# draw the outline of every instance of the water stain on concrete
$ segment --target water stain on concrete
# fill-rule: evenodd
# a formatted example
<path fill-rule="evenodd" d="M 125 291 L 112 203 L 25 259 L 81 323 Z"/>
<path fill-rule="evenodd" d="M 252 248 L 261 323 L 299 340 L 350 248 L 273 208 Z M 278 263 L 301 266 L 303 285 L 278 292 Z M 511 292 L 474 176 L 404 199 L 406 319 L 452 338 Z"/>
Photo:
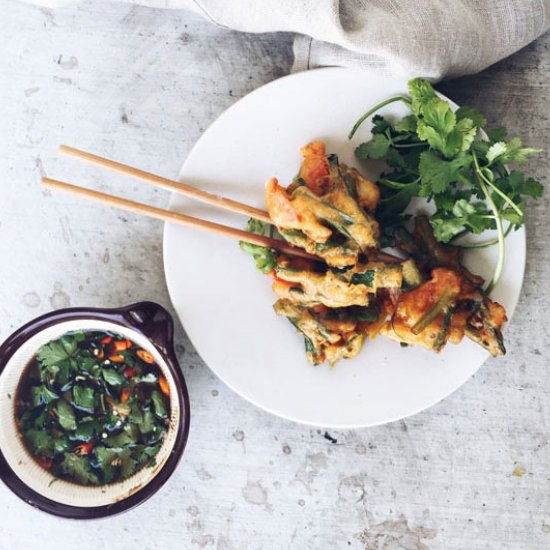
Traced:
<path fill-rule="evenodd" d="M 36 308 L 40 305 L 41 299 L 39 295 L 35 292 L 27 292 L 23 297 L 23 303 L 28 307 L 32 308 Z"/>
<path fill-rule="evenodd" d="M 203 467 L 205 466 L 201 466 L 201 468 L 197 469 L 196 472 L 199 479 L 203 481 L 206 481 L 214 478 L 214 476 Z"/>
<path fill-rule="evenodd" d="M 70 225 L 70 221 L 68 217 L 64 216 L 59 219 L 59 220 L 61 227 L 62 233 L 62 237 L 65 243 L 70 244 L 71 240 L 72 240 L 73 234 L 72 229 Z"/>
<path fill-rule="evenodd" d="M 295 479 L 303 484 L 310 495 L 311 493 L 311 486 L 315 479 L 320 473 L 320 472 L 328 467 L 328 460 L 325 454 L 321 452 L 317 453 L 312 453 L 306 454 L 306 457 L 300 468 L 296 473 L 294 477 Z"/>
<path fill-rule="evenodd" d="M 215 544 L 215 537 L 211 534 L 205 532 L 205 527 L 203 521 L 199 518 L 195 518 L 191 523 L 187 523 L 186 525 L 190 535 L 192 536 L 191 542 L 197 545 L 201 548 Z"/>
<path fill-rule="evenodd" d="M 60 309 L 68 307 L 71 305 L 71 301 L 70 297 L 67 293 L 62 290 L 62 285 L 59 283 L 55 283 L 54 288 L 54 293 L 49 297 L 49 301 L 53 309 Z"/>
<path fill-rule="evenodd" d="M 65 78 L 54 76 L 53 79 L 54 82 L 61 83 L 69 86 L 73 84 L 73 80 L 70 78 Z"/>
<path fill-rule="evenodd" d="M 353 504 L 360 502 L 364 499 L 366 494 L 364 484 L 364 479 L 362 474 L 349 476 L 341 480 L 338 487 L 338 500 L 342 502 Z"/>
<path fill-rule="evenodd" d="M 199 510 L 197 506 L 191 505 L 186 510 L 191 516 L 195 517 L 199 515 Z"/>
<path fill-rule="evenodd" d="M 236 430 L 232 435 L 235 440 L 241 442 L 244 440 L 245 436 L 244 432 L 241 430 Z"/>
<path fill-rule="evenodd" d="M 252 482 L 249 480 L 246 485 L 242 490 L 242 495 L 245 501 L 251 504 L 260 506 L 269 507 L 268 496 L 268 490 L 261 485 L 260 481 Z"/>
<path fill-rule="evenodd" d="M 78 59 L 74 56 L 65 59 L 63 55 L 60 55 L 57 60 L 57 63 L 62 69 L 67 70 L 71 70 L 76 68 L 79 64 Z"/>
<path fill-rule="evenodd" d="M 382 548 L 389 550 L 429 550 L 429 547 L 422 541 L 434 539 L 437 534 L 437 530 L 421 526 L 419 527 L 410 527 L 402 514 L 397 521 L 390 519 L 380 523 L 372 525 L 356 535 L 356 537 L 364 546 L 364 550 L 379 550 Z"/>
<path fill-rule="evenodd" d="M 358 443 L 355 448 L 355 452 L 360 455 L 365 455 L 366 453 L 366 448 L 364 444 L 360 443 Z"/>
<path fill-rule="evenodd" d="M 35 159 L 35 167 L 42 178 L 46 176 L 46 172 L 45 170 L 40 156 L 36 156 Z M 43 191 L 47 191 L 51 196 L 51 194 L 48 190 L 44 188 Z"/>

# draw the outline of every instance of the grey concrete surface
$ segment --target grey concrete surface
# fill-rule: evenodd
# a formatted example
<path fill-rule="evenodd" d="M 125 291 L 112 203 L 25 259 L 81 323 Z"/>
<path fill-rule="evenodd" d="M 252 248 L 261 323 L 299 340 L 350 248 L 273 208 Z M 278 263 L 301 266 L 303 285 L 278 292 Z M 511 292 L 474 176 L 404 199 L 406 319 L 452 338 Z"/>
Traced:
<path fill-rule="evenodd" d="M 90 523 L 60 520 L 30 508 L 0 484 L 0 549 L 128 549 L 215 548 L 221 550 L 297 548 L 302 549 L 550 549 L 550 384 L 548 350 L 550 195 L 529 207 L 527 272 L 520 303 L 507 332 L 509 353 L 504 359 L 490 360 L 462 389 L 428 411 L 394 424 L 363 430 L 328 433 L 269 416 L 233 394 L 202 363 L 179 325 L 177 329 L 178 352 L 191 395 L 192 425 L 186 454 L 169 483 L 145 504 L 121 516 Z M 292 35 L 245 35 L 218 28 L 188 13 L 136 8 L 100 1 L 55 11 L 2 0 L 0 49 L 0 339 L 31 318 L 52 309 L 73 305 L 116 306 L 148 298 L 170 307 L 162 269 L 162 224 L 41 191 L 37 181 L 43 173 L 164 207 L 169 199 L 165 192 L 56 156 L 56 145 L 67 142 L 173 178 L 201 132 L 229 105 L 256 87 L 289 72 L 292 64 Z M 549 110 L 550 76 L 550 35 L 545 35 L 531 46 L 479 75 L 443 83 L 439 88 L 456 101 L 480 108 L 493 124 L 504 125 L 531 145 L 550 150 Z M 548 183 L 549 156 L 545 152 L 533 165 L 534 174 Z"/>

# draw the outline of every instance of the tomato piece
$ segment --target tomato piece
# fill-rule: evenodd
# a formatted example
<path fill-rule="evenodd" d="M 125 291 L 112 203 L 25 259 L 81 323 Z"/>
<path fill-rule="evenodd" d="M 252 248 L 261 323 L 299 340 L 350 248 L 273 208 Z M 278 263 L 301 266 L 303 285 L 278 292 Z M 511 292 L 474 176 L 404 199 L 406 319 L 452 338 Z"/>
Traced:
<path fill-rule="evenodd" d="M 128 368 L 124 369 L 123 374 L 125 377 L 130 378 L 131 378 L 137 375 L 136 370 L 131 367 L 126 367 Z"/>
<path fill-rule="evenodd" d="M 124 403 L 128 401 L 130 397 L 130 390 L 127 388 L 123 388 L 121 392 L 120 401 L 120 403 Z"/>
<path fill-rule="evenodd" d="M 112 338 L 113 337 L 107 336 L 100 340 L 100 342 L 102 345 L 106 345 L 112 342 Z"/>
<path fill-rule="evenodd" d="M 46 458 L 38 456 L 34 457 L 37 463 L 43 468 L 47 470 L 51 469 L 52 463 L 52 459 L 50 458 Z"/>
<path fill-rule="evenodd" d="M 144 350 L 141 349 L 136 351 L 136 355 L 143 361 L 148 364 L 154 364 L 155 362 L 153 357 L 152 354 Z"/>
<path fill-rule="evenodd" d="M 165 396 L 169 397 L 170 395 L 170 390 L 169 385 L 167 380 L 164 376 L 160 376 L 159 379 L 159 384 L 161 391 Z"/>
<path fill-rule="evenodd" d="M 292 227 L 300 221 L 300 217 L 293 205 L 290 198 L 283 187 L 279 185 L 277 179 L 273 178 L 266 183 L 266 203 L 270 216 L 276 224 L 285 227 Z"/>
<path fill-rule="evenodd" d="M 272 289 L 276 296 L 282 299 L 287 298 L 291 288 L 298 286 L 298 283 L 286 281 L 276 278 L 272 285 Z"/>
<path fill-rule="evenodd" d="M 329 170 L 329 164 L 327 158 L 324 144 L 320 142 L 312 142 L 301 149 L 300 151 L 303 157 L 304 157 L 300 168 L 299 175 L 310 189 L 318 195 L 325 193 L 330 185 Z"/>
<path fill-rule="evenodd" d="M 86 455 L 90 453 L 94 446 L 94 442 L 86 442 L 88 443 L 83 443 L 76 446 L 73 450 L 74 454 L 78 456 L 82 456 Z"/>
<path fill-rule="evenodd" d="M 113 346 L 114 350 L 118 352 L 120 351 L 124 351 L 128 349 L 132 346 L 132 342 L 126 339 L 127 340 L 114 341 Z"/>

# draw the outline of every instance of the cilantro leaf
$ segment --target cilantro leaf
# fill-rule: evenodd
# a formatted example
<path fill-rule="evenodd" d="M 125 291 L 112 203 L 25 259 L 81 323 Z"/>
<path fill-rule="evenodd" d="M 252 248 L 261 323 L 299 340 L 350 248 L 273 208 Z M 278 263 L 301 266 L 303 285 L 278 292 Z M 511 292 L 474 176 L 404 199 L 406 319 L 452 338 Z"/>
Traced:
<path fill-rule="evenodd" d="M 109 437 L 103 440 L 105 444 L 110 447 L 115 447 L 117 448 L 132 445 L 135 441 L 131 434 L 125 431 L 123 431 L 118 434 Z"/>
<path fill-rule="evenodd" d="M 408 132 L 412 133 L 416 131 L 417 127 L 417 117 L 414 115 L 407 115 L 395 124 L 394 129 L 400 132 Z"/>
<path fill-rule="evenodd" d="M 101 468 L 104 474 L 104 481 L 107 483 L 111 482 L 116 476 L 117 470 L 120 470 L 121 478 L 126 478 L 134 473 L 139 462 L 133 458 L 131 449 L 127 448 L 110 448 L 99 446 L 94 449 L 94 453 L 96 457 L 98 467 Z"/>
<path fill-rule="evenodd" d="M 378 159 L 383 157 L 387 152 L 391 143 L 387 136 L 383 134 L 375 134 L 372 139 L 368 142 L 360 144 L 355 150 L 355 155 L 361 159 Z"/>
<path fill-rule="evenodd" d="M 449 118 L 446 123 L 442 114 L 443 118 L 438 124 L 441 124 L 439 128 L 433 126 L 428 123 L 426 118 L 419 120 L 417 127 L 417 134 L 420 139 L 428 142 L 431 147 L 442 153 L 445 157 L 450 158 L 457 155 L 458 153 L 467 151 L 474 140 L 477 130 L 472 120 L 468 118 L 464 118 L 453 124 Z M 452 129 L 448 132 L 447 131 L 452 125 Z M 448 125 L 443 129 L 444 124 Z"/>
<path fill-rule="evenodd" d="M 78 384 L 73 387 L 73 396 L 74 406 L 79 409 L 86 412 L 93 413 L 97 404 L 97 399 L 94 391 L 91 387 L 83 386 Z"/>
<path fill-rule="evenodd" d="M 72 444 L 67 436 L 62 436 L 54 440 L 53 445 L 53 449 L 54 453 L 63 453 L 67 451 L 71 448 Z"/>
<path fill-rule="evenodd" d="M 120 386 L 125 381 L 125 377 L 114 369 L 110 368 L 102 368 L 102 376 L 105 381 L 110 385 L 115 386 Z"/>
<path fill-rule="evenodd" d="M 513 226 L 520 227 L 524 222 L 524 218 L 523 214 L 519 214 L 517 211 L 510 207 L 508 207 L 501 211 L 502 218 L 510 222 Z"/>
<path fill-rule="evenodd" d="M 453 130 L 456 125 L 456 116 L 447 102 L 436 97 L 428 101 L 423 107 L 422 113 L 423 115 L 423 122 L 431 127 L 439 134 L 443 137 L 445 137 Z"/>
<path fill-rule="evenodd" d="M 155 413 L 158 417 L 163 418 L 167 418 L 167 412 L 165 404 L 162 395 L 158 390 L 154 390 L 151 395 L 151 397 Z"/>
<path fill-rule="evenodd" d="M 48 366 L 53 366 L 61 361 L 66 359 L 70 357 L 70 355 L 67 351 L 65 345 L 60 341 L 53 341 L 48 343 L 41 347 L 37 354 L 37 358 L 41 361 L 43 365 Z"/>
<path fill-rule="evenodd" d="M 150 410 L 144 411 L 141 423 L 138 425 L 139 429 L 142 434 L 148 434 L 152 432 L 155 427 L 155 419 L 152 412 Z"/>
<path fill-rule="evenodd" d="M 417 128 L 417 134 L 420 140 L 428 142 L 428 143 L 432 148 L 437 150 L 446 155 L 447 155 L 447 143 L 446 136 L 440 134 L 437 129 L 429 125 L 423 120 L 419 120 Z"/>
<path fill-rule="evenodd" d="M 507 150 L 507 146 L 505 142 L 501 141 L 495 143 L 491 145 L 486 154 L 487 161 L 491 164 L 496 160 L 501 158 L 505 154 Z"/>
<path fill-rule="evenodd" d="M 455 128 L 452 134 L 460 135 L 460 146 L 459 151 L 465 152 L 469 149 L 471 145 L 475 138 L 478 128 L 473 120 L 469 118 L 461 118 L 457 123 Z"/>
<path fill-rule="evenodd" d="M 380 134 L 385 133 L 387 129 L 391 128 L 390 123 L 383 117 L 379 115 L 375 115 L 372 119 L 373 126 L 371 130 L 371 134 Z"/>
<path fill-rule="evenodd" d="M 47 458 L 53 456 L 54 446 L 53 438 L 44 430 L 31 429 L 24 433 L 24 438 L 32 453 Z"/>
<path fill-rule="evenodd" d="M 124 450 L 123 453 L 118 454 L 122 461 L 121 467 L 121 477 L 125 479 L 131 476 L 136 470 L 139 464 L 137 460 L 132 457 L 129 452 L 123 456 Z"/>
<path fill-rule="evenodd" d="M 69 438 L 72 440 L 87 442 L 91 440 L 95 435 L 98 429 L 97 421 L 93 420 L 88 420 L 86 421 L 80 421 L 76 429 L 73 433 L 69 434 Z"/>
<path fill-rule="evenodd" d="M 435 91 L 430 83 L 424 79 L 420 78 L 416 78 L 408 82 L 408 91 L 413 101 L 412 102 L 411 108 L 415 114 L 420 114 L 423 106 L 430 100 L 437 97 Z"/>
<path fill-rule="evenodd" d="M 45 385 L 38 386 L 33 386 L 31 389 L 31 395 L 33 404 L 35 407 L 50 403 L 55 400 L 59 398 L 58 394 L 51 390 Z"/>
<path fill-rule="evenodd" d="M 137 383 L 145 383 L 152 384 L 158 382 L 158 378 L 154 373 L 150 372 L 146 374 L 135 379 L 136 384 Z"/>
<path fill-rule="evenodd" d="M 476 109 L 466 106 L 462 106 L 457 109 L 456 114 L 457 121 L 465 119 L 470 119 L 477 128 L 481 128 L 485 126 L 487 122 L 486 118 Z"/>
<path fill-rule="evenodd" d="M 517 193 L 521 195 L 526 195 L 536 199 L 540 198 L 543 194 L 544 189 L 541 183 L 536 180 L 532 178 L 528 178 L 521 183 L 516 189 Z"/>
<path fill-rule="evenodd" d="M 455 236 L 463 230 L 464 225 L 462 220 L 449 215 L 443 215 L 439 216 L 434 214 L 430 220 L 434 233 L 435 238 L 440 242 L 447 243 Z"/>
<path fill-rule="evenodd" d="M 137 458 L 137 462 L 141 463 L 145 462 L 156 456 L 160 450 L 161 444 L 158 444 L 154 446 L 136 446 L 134 454 Z M 156 462 L 152 461 L 148 466 L 154 466 Z"/>
<path fill-rule="evenodd" d="M 495 142 L 502 141 L 506 138 L 507 134 L 507 129 L 504 127 L 498 127 L 486 131 L 488 138 L 490 142 Z"/>
<path fill-rule="evenodd" d="M 453 208 L 455 204 L 458 200 L 463 199 L 467 200 L 471 197 L 471 193 L 468 189 L 454 191 L 448 188 L 447 190 L 434 196 L 434 201 L 438 210 L 445 212 L 452 212 Z"/>
<path fill-rule="evenodd" d="M 83 357 L 78 359 L 78 364 L 80 370 L 89 374 L 96 379 L 101 370 L 101 366 L 98 363 L 97 359 L 92 357 Z"/>
<path fill-rule="evenodd" d="M 119 449 L 113 448 L 109 448 L 102 446 L 98 446 L 94 448 L 94 454 L 96 458 L 96 463 L 98 468 L 101 469 L 103 476 L 104 483 L 110 483 L 115 479 L 117 471 L 117 464 L 113 465 L 113 461 L 117 459 L 119 455 Z M 128 454 L 130 449 L 125 449 Z"/>
<path fill-rule="evenodd" d="M 420 155 L 419 171 L 423 187 L 423 191 L 426 196 L 431 193 L 437 194 L 446 190 L 450 184 L 459 180 L 460 171 L 471 163 L 471 157 L 464 155 L 459 156 L 451 160 L 442 159 L 435 151 L 425 151 Z"/>
<path fill-rule="evenodd" d="M 527 148 L 522 147 L 522 141 L 518 138 L 513 138 L 507 143 L 500 141 L 493 144 L 489 149 L 486 155 L 489 165 L 493 164 L 497 161 L 506 164 L 511 162 L 524 163 L 529 155 L 540 153 L 543 149 Z"/>
<path fill-rule="evenodd" d="M 88 460 L 83 456 L 78 456 L 73 453 L 67 453 L 64 458 L 60 466 L 63 473 L 64 473 L 84 485 L 91 484 L 95 484 L 99 483 L 98 477 L 91 469 Z"/>
<path fill-rule="evenodd" d="M 75 415 L 73 409 L 69 403 L 63 399 L 59 400 L 55 409 L 57 413 L 59 423 L 63 429 L 71 431 L 76 429 L 76 422 Z"/>
<path fill-rule="evenodd" d="M 478 234 L 493 227 L 494 220 L 483 203 L 477 203 L 473 204 L 464 199 L 459 199 L 453 207 L 452 212 L 442 213 L 437 213 L 431 218 L 430 222 L 437 240 L 444 243 L 448 242 L 465 228 L 469 229 L 472 232 Z"/>

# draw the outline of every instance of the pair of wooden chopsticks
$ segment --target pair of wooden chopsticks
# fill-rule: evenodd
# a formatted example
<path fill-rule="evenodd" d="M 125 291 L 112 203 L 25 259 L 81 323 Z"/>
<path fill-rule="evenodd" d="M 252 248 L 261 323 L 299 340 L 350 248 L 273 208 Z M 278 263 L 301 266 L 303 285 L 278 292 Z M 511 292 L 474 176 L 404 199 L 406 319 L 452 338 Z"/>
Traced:
<path fill-rule="evenodd" d="M 68 192 L 98 203 L 108 205 L 119 209 L 144 215 L 165 221 L 177 223 L 185 226 L 201 228 L 227 237 L 257 245 L 275 249 L 290 255 L 316 260 L 320 259 L 283 241 L 241 230 L 176 212 L 155 207 L 134 201 L 92 190 L 46 177 L 42 177 L 41 183 L 48 188 Z M 61 145 L 58 150 L 62 154 L 80 159 L 105 168 L 131 176 L 151 184 L 198 200 L 215 206 L 269 223 L 273 223 L 267 212 L 233 200 L 203 191 L 187 184 L 174 181 L 142 170 L 65 145 Z"/>

